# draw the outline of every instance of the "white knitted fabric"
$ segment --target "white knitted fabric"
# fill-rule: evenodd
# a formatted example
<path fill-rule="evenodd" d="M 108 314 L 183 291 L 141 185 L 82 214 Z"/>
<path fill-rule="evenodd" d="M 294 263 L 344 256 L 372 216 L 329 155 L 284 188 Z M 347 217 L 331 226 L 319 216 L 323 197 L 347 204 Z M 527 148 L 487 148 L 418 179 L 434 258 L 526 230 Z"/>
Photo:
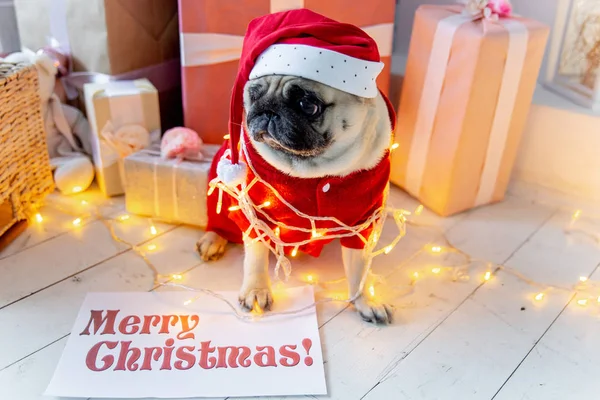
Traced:
<path fill-rule="evenodd" d="M 269 47 L 259 56 L 248 78 L 253 79 L 270 75 L 291 75 L 313 80 L 332 87 L 361 97 L 372 98 L 376 97 L 378 93 L 376 79 L 385 65 L 381 62 L 367 61 L 349 56 L 330 50 L 306 45 L 292 44 L 277 44 Z"/>

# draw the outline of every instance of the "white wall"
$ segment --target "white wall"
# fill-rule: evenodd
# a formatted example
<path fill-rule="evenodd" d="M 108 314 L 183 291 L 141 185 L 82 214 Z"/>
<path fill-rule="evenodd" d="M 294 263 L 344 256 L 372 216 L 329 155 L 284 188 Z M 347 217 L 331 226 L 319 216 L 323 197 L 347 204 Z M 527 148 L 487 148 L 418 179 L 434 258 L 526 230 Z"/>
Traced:
<path fill-rule="evenodd" d="M 11 53 L 20 50 L 20 44 L 14 6 L 12 1 L 4 0 L 0 0 L 0 54 L 5 53 Z"/>

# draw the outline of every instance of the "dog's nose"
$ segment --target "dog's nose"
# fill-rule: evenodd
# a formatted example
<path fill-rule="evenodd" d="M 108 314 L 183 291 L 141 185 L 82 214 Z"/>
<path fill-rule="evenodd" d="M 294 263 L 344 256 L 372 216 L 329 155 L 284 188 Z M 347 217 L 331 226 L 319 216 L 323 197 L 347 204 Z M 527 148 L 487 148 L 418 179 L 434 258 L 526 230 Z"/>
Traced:
<path fill-rule="evenodd" d="M 276 115 L 274 112 L 270 111 L 265 111 L 258 115 L 262 118 L 260 119 L 263 120 L 268 124 Z"/>
<path fill-rule="evenodd" d="M 257 119 L 257 123 L 255 126 L 258 131 L 265 131 L 264 134 L 268 134 L 273 135 L 276 130 L 276 122 L 280 116 L 271 111 L 265 111 L 258 115 Z"/>

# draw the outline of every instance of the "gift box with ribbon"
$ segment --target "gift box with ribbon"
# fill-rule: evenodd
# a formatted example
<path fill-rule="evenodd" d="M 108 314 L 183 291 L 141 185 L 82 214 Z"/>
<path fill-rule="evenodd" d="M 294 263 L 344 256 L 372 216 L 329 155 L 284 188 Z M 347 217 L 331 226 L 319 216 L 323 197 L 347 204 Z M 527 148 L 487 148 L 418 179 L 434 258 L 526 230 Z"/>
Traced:
<path fill-rule="evenodd" d="M 96 83 L 86 84 L 84 88 L 85 98 L 89 121 L 93 131 L 92 140 L 93 159 L 96 169 L 96 178 L 101 191 L 107 196 L 119 195 L 124 193 L 124 184 L 123 159 L 129 155 L 159 142 L 161 134 L 160 114 L 157 91 L 151 83 L 145 79 L 131 81 L 117 81 L 100 84 Z"/>
<path fill-rule="evenodd" d="M 181 51 L 184 125 L 198 132 L 206 143 L 222 143 L 223 137 L 227 132 L 230 95 L 237 71 L 244 36 L 248 23 L 254 18 L 270 13 L 299 8 L 307 8 L 333 19 L 359 26 L 374 38 L 378 44 L 381 57 L 386 66 L 378 78 L 378 86 L 384 93 L 388 93 L 396 0 L 374 0 L 349 4 L 348 0 L 207 0 L 179 0 L 180 45 Z"/>
<path fill-rule="evenodd" d="M 49 45 L 56 45 L 73 56 L 73 71 L 88 71 L 112 75 L 116 75 L 161 63 L 178 57 L 177 0 L 13 0 L 22 46 L 33 49 L 37 49 Z"/>
<path fill-rule="evenodd" d="M 538 22 L 510 14 L 510 4 L 505 0 L 484 1 L 468 0 L 466 5 L 448 6 L 421 5 L 416 12 L 398 112 L 395 149 L 392 155 L 392 180 L 435 212 L 445 217 L 474 207 L 499 201 L 504 198 L 535 87 L 550 28 Z"/>
<path fill-rule="evenodd" d="M 206 228 L 207 223 L 206 200 L 208 185 L 208 174 L 212 159 L 219 149 L 219 145 L 204 145 L 201 151 L 202 159 L 183 159 L 179 158 L 169 159 L 161 157 L 160 150 L 152 148 L 140 151 L 125 158 L 124 163 L 124 168 L 126 187 L 126 208 L 129 213 L 152 217 L 170 223 L 179 223 Z"/>
<path fill-rule="evenodd" d="M 60 95 L 63 88 L 56 88 L 62 101 L 66 98 L 70 104 L 87 113 L 83 97 L 83 84 L 88 83 L 101 83 L 113 80 L 132 80 L 146 78 L 157 88 L 162 112 L 161 122 L 164 129 L 182 124 L 181 89 L 177 8 L 177 0 L 14 0 L 18 31 L 23 47 L 31 49 L 54 49 L 57 55 L 68 57 L 68 62 L 64 63 L 57 59 L 59 66 L 67 69 L 60 71 L 59 81 L 64 87 L 67 96 Z"/>

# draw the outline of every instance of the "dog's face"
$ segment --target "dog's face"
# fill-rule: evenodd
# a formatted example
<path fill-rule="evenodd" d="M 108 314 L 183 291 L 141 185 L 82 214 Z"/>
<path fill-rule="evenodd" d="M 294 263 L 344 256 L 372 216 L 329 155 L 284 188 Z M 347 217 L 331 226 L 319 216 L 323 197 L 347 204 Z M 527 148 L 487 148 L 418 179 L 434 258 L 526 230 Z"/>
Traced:
<path fill-rule="evenodd" d="M 244 90 L 245 124 L 251 140 L 259 153 L 269 162 L 284 171 L 296 176 L 308 177 L 323 174 L 327 164 L 353 162 L 352 155 L 361 153 L 370 136 L 364 130 L 370 126 L 374 131 L 375 100 L 358 97 L 310 80 L 293 76 L 278 76 L 274 75 L 250 80 L 246 85 Z"/>

